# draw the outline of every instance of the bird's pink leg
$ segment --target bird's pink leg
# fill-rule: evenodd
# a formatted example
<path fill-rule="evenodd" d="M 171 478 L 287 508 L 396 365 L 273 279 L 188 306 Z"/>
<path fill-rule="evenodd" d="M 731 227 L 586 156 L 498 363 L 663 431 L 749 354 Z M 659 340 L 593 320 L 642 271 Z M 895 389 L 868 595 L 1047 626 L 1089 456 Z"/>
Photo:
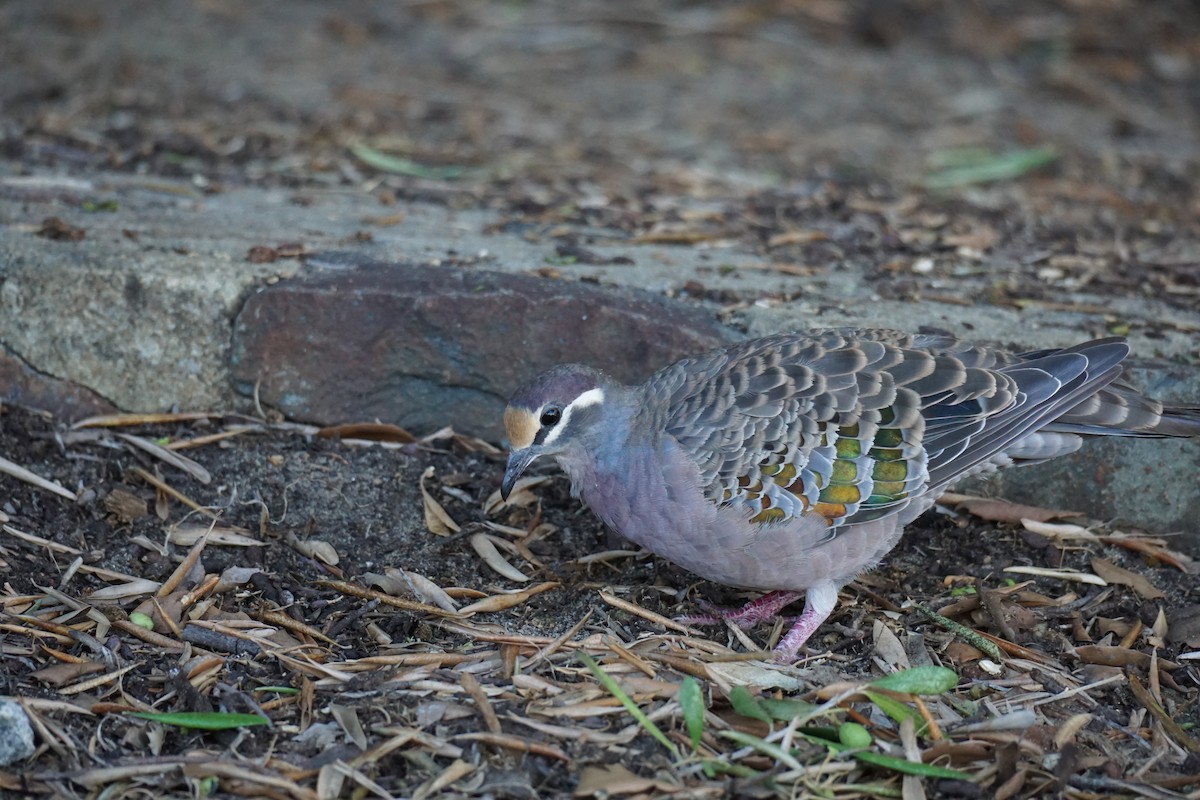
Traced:
<path fill-rule="evenodd" d="M 724 609 L 702 603 L 709 614 L 680 617 L 678 621 L 692 625 L 713 625 L 725 620 L 729 621 L 741 628 L 746 629 L 765 621 L 773 621 L 784 607 L 803 596 L 800 592 L 782 591 L 773 591 L 747 603 L 739 609 Z"/>
<path fill-rule="evenodd" d="M 807 590 L 805 609 L 789 631 L 781 639 L 773 651 L 776 663 L 790 663 L 796 660 L 799 650 L 831 614 L 835 607 L 837 599 L 837 588 L 833 583 L 826 582 L 813 585 Z"/>

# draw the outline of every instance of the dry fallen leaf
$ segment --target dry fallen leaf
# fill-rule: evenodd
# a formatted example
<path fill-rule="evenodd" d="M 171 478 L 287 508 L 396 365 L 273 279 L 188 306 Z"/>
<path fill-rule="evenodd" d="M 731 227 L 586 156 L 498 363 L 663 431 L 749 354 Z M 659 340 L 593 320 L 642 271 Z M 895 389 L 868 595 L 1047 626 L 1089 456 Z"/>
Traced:
<path fill-rule="evenodd" d="M 368 741 L 355 707 L 338 704 L 330 704 L 329 709 L 330 714 L 350 739 L 360 751 L 365 751 L 368 745 Z"/>
<path fill-rule="evenodd" d="M 461 609 L 459 613 L 465 616 L 482 612 L 490 612 L 508 609 L 524 602 L 536 595 L 557 587 L 561 584 L 556 581 L 549 581 L 533 586 L 517 592 L 493 595 L 480 600 Z"/>
<path fill-rule="evenodd" d="M 335 567 L 340 562 L 340 557 L 335 547 L 326 541 L 314 539 L 301 540 L 289 533 L 286 540 L 296 551 L 305 556 Z"/>
<path fill-rule="evenodd" d="M 413 594 L 421 601 L 438 607 L 451 612 L 457 611 L 458 605 L 440 586 L 430 579 L 418 573 L 406 570 L 399 570 L 400 574 Z M 386 570 L 390 574 L 392 569 Z"/>
<path fill-rule="evenodd" d="M 1167 595 L 1151 584 L 1149 580 L 1143 576 L 1120 567 L 1105 559 L 1098 557 L 1092 557 L 1091 564 L 1093 571 L 1107 582 L 1129 586 L 1143 599 L 1160 599 Z"/>
<path fill-rule="evenodd" d="M 507 561 L 499 552 L 494 542 L 485 534 L 478 533 L 470 536 L 470 543 L 476 552 L 490 568 L 502 576 L 512 581 L 523 582 L 530 580 L 527 576 Z"/>
<path fill-rule="evenodd" d="M 798 691 L 805 688 L 805 683 L 799 674 L 765 661 L 730 661 L 726 662 L 713 662 L 706 665 L 710 677 L 725 688 L 737 685 L 761 689 L 781 689 L 785 691 Z"/>
<path fill-rule="evenodd" d="M 408 444 L 416 441 L 415 437 L 405 429 L 395 425 L 375 422 L 376 423 L 354 423 L 332 426 L 320 429 L 316 434 L 318 438 L 327 439 L 351 439 Z"/>
<path fill-rule="evenodd" d="M 1057 542 L 1076 540 L 1089 541 L 1098 541 L 1100 537 L 1085 527 L 1079 525 L 1067 523 L 1054 523 L 1046 522 L 1024 517 L 1021 521 L 1024 528 L 1032 532 Z"/>
<path fill-rule="evenodd" d="M 649 778 L 639 777 L 619 762 L 600 766 L 590 766 L 583 768 L 578 784 L 574 792 L 574 797 L 604 797 L 637 794 L 649 796 L 660 796 L 676 791 L 679 787 L 669 783 Z"/>
<path fill-rule="evenodd" d="M 1115 531 L 1110 535 L 1101 537 L 1101 541 L 1105 543 L 1128 549 L 1173 567 L 1186 574 L 1200 574 L 1200 568 L 1195 560 L 1185 554 L 1166 548 L 1164 541 L 1148 538 L 1143 536 Z"/>
<path fill-rule="evenodd" d="M 886 664 L 896 669 L 908 668 L 910 665 L 908 656 L 902 644 L 888 626 L 877 620 L 873 625 L 872 632 L 875 652 L 876 656 Z"/>
<path fill-rule="evenodd" d="M 139 578 L 138 579 L 124 583 L 101 588 L 87 596 L 90 601 L 110 601 L 128 598 L 156 592 L 161 586 L 161 582 Z"/>
<path fill-rule="evenodd" d="M 423 500 L 425 523 L 428 530 L 435 535 L 444 536 L 460 531 L 460 527 L 445 510 L 430 494 L 425 486 L 425 479 L 432 477 L 435 471 L 432 466 L 425 470 L 419 482 L 420 490 Z"/>
<path fill-rule="evenodd" d="M 1075 648 L 1075 653 L 1081 662 L 1085 663 L 1119 667 L 1136 666 L 1142 668 L 1150 667 L 1152 660 L 1152 656 L 1136 650 L 1116 646 L 1086 645 Z M 1177 669 L 1179 665 L 1165 659 L 1158 659 L 1157 663 L 1160 669 L 1169 670 Z"/>
<path fill-rule="evenodd" d="M 30 676 L 45 683 L 55 686 L 62 686 L 90 674 L 103 671 L 107 668 L 104 663 L 97 661 L 85 661 L 77 663 L 59 663 L 31 672 Z"/>
<path fill-rule="evenodd" d="M 991 521 L 1017 523 L 1027 518 L 1042 522 L 1064 517 L 1081 516 L 1083 512 L 1050 509 L 1014 503 L 1002 500 L 985 498 L 968 498 L 957 502 L 957 508 L 985 520 Z"/>
<path fill-rule="evenodd" d="M 213 545 L 256 547 L 265 546 L 266 542 L 248 535 L 245 529 L 227 526 L 213 525 L 182 524 L 168 531 L 168 541 L 179 546 L 192 546 L 207 533 L 208 537 L 208 544 Z"/>
<path fill-rule="evenodd" d="M 492 492 L 484 502 L 484 514 L 490 516 L 507 507 L 523 507 L 531 505 L 537 502 L 538 498 L 531 490 L 547 482 L 550 477 L 542 476 L 517 479 L 507 501 L 503 500 L 499 489 Z"/>

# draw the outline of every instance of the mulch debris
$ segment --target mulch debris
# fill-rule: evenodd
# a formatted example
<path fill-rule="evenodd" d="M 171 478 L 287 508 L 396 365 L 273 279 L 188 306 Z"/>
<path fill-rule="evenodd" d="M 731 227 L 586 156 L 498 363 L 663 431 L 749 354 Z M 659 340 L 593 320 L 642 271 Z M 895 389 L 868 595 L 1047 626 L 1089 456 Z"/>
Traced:
<path fill-rule="evenodd" d="M 884 566 L 844 589 L 839 607 L 797 665 L 779 666 L 762 657 L 782 630 L 690 629 L 674 621 L 702 599 L 738 604 L 742 593 L 702 582 L 659 559 L 612 545 L 596 519 L 572 499 L 561 476 L 534 476 L 502 504 L 496 493 L 504 453 L 489 444 L 444 430 L 420 439 L 390 426 L 345 427 L 338 432 L 249 418 L 190 415 L 96 419 L 69 428 L 39 413 L 5 407 L 0 415 L 0 572 L 0 660 L 6 693 L 28 714 L 38 738 L 33 757 L 0 770 L 0 789 L 32 796 L 113 796 L 135 792 L 270 797 L 798 796 L 1194 797 L 1200 788 L 1200 599 L 1193 561 L 1166 538 L 1101 527 L 1075 514 L 951 495 L 942 511 L 916 522 Z"/>

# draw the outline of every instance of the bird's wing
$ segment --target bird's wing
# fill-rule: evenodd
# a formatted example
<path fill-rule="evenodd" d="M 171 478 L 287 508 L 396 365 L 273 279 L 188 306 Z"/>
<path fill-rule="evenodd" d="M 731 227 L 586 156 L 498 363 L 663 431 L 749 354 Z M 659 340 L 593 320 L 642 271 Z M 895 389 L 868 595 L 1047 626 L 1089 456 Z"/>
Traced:
<path fill-rule="evenodd" d="M 833 527 L 864 522 L 894 514 L 932 487 L 943 487 L 1004 452 L 1005 448 L 1083 401 L 1114 379 L 1129 348 L 1120 340 L 1101 340 L 1065 350 L 1033 354 L 1027 359 L 1000 351 L 967 345 L 944 335 L 909 335 L 888 331 L 826 330 L 756 339 L 689 359 L 660 371 L 645 384 L 646 397 L 668 398 L 666 404 L 646 402 L 658 418 L 646 421 L 674 438 L 699 469 L 706 497 L 716 504 L 747 506 L 754 522 L 768 524 L 819 513 Z"/>

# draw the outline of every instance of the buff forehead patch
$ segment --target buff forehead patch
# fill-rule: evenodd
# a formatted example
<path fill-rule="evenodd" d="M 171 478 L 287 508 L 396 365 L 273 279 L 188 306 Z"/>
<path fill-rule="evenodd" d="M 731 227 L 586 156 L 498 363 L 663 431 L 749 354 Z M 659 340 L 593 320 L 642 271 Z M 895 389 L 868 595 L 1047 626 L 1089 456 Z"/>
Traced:
<path fill-rule="evenodd" d="M 522 449 L 532 445 L 540 427 L 534 412 L 521 408 L 509 406 L 504 412 L 503 421 L 507 436 L 513 449 Z"/>

